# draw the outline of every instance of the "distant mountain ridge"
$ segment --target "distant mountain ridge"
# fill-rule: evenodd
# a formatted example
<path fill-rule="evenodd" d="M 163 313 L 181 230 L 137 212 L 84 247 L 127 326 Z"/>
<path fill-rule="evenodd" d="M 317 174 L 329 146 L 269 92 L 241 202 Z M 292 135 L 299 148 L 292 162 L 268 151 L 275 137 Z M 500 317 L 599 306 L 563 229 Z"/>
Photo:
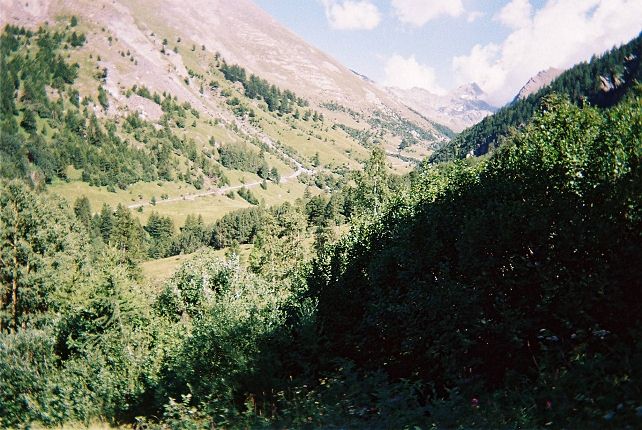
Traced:
<path fill-rule="evenodd" d="M 476 83 L 463 85 L 444 95 L 438 95 L 422 88 L 402 89 L 394 87 L 389 87 L 385 89 L 398 98 L 405 104 L 431 120 L 446 125 L 454 131 L 459 132 L 477 123 L 487 116 L 495 112 L 497 108 L 489 104 L 484 100 L 485 94 Z"/>
<path fill-rule="evenodd" d="M 120 67 L 108 68 L 113 82 L 146 84 L 151 90 L 162 92 L 167 90 L 194 105 L 199 110 L 213 111 L 211 107 L 204 106 L 200 97 L 180 83 L 188 75 L 191 59 L 183 59 L 185 43 L 212 52 L 218 52 L 229 64 L 238 64 L 279 87 L 292 91 L 308 100 L 317 107 L 326 102 L 335 102 L 363 115 L 365 119 L 378 112 L 410 121 L 428 132 L 432 140 L 420 142 L 426 149 L 448 139 L 439 129 L 369 81 L 359 76 L 320 50 L 308 44 L 281 24 L 250 0 L 191 0 L 187 2 L 175 0 L 126 0 L 100 1 L 78 0 L 0 0 L 3 12 L 0 16 L 0 24 L 10 23 L 19 25 L 34 26 L 45 21 L 55 22 L 58 17 L 76 15 L 96 28 L 112 33 L 135 56 L 145 72 L 124 70 Z M 163 38 L 167 40 L 167 55 L 159 56 L 159 45 Z M 180 55 L 173 55 L 173 46 L 183 44 Z M 118 88 L 114 85 L 109 91 L 117 96 Z"/>
<path fill-rule="evenodd" d="M 430 157 L 430 162 L 439 162 L 485 154 L 500 143 L 502 137 L 507 135 L 511 129 L 521 127 L 528 122 L 544 98 L 554 92 L 567 97 L 576 104 L 588 103 L 603 108 L 615 105 L 631 90 L 635 83 L 642 81 L 642 70 L 640 66 L 640 58 L 642 58 L 642 33 L 635 39 L 600 56 L 593 56 L 589 62 L 582 62 L 563 72 L 549 84 L 523 98 L 518 98 L 512 103 L 505 106 L 476 125 L 465 130 L 455 138 L 441 145 Z M 546 79 L 534 80 L 532 88 L 545 82 Z"/>
<path fill-rule="evenodd" d="M 528 82 L 522 87 L 514 99 L 513 102 L 524 99 L 548 85 L 560 75 L 564 72 L 564 70 L 552 67 L 538 73 L 534 76 L 530 78 Z"/>

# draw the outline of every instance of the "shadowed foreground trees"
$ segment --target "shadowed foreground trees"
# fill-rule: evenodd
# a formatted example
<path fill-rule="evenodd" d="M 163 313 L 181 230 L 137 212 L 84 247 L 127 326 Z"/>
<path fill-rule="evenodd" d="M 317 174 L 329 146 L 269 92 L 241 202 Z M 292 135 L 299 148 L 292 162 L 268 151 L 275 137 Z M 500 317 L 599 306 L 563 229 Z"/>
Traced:
<path fill-rule="evenodd" d="M 639 92 L 608 111 L 576 107 L 557 97 L 548 98 L 531 124 L 488 158 L 423 168 L 413 176 L 412 192 L 378 195 L 380 177 L 367 182 L 373 194 L 362 196 L 371 205 L 372 215 L 353 217 L 351 232 L 334 245 L 328 245 L 319 231 L 316 259 L 309 265 L 298 251 L 307 225 L 328 226 L 336 205 L 319 197 L 305 209 L 287 205 L 268 210 L 259 207 L 224 219 L 209 236 L 198 218 L 192 217 L 179 235 L 186 247 L 212 240 L 221 243 L 242 238 L 255 242 L 250 271 L 240 266 L 236 254 L 223 262 L 205 250 L 187 262 L 164 285 L 147 292 L 137 276 L 138 244 L 129 240 L 132 232 L 143 230 L 123 209 L 104 208 L 88 222 L 86 203 L 79 201 L 73 210 L 15 181 L 0 184 L 0 248 L 2 260 L 2 330 L 0 334 L 0 427 L 87 422 L 101 417 L 115 423 L 137 423 L 146 428 L 474 428 L 623 428 L 640 424 L 640 364 L 642 360 L 640 282 L 642 278 L 642 198 L 642 113 Z M 153 245 L 164 250 L 169 223 L 154 214 L 147 226 Z"/>
<path fill-rule="evenodd" d="M 531 125 L 485 161 L 430 167 L 416 183 L 412 199 L 399 202 L 380 219 L 357 229 L 314 267 L 309 286 L 319 300 L 317 322 L 329 353 L 355 362 L 358 368 L 385 371 L 392 379 L 405 378 L 425 382 L 424 394 L 432 399 L 448 398 L 454 387 L 472 397 L 484 397 L 504 424 L 516 422 L 517 405 L 536 407 L 527 426 L 542 426 L 554 417 L 556 425 L 571 425 L 570 415 L 589 421 L 600 418 L 619 403 L 631 405 L 639 398 L 640 368 L 634 364 L 641 357 L 640 336 L 642 253 L 640 245 L 642 180 L 642 113 L 639 96 L 603 114 L 592 108 L 580 109 L 551 96 Z M 636 414 L 632 405 L 618 415 L 625 422 Z M 544 411 L 547 398 L 556 404 L 555 411 Z M 471 421 L 469 425 L 500 425 L 496 422 Z"/>

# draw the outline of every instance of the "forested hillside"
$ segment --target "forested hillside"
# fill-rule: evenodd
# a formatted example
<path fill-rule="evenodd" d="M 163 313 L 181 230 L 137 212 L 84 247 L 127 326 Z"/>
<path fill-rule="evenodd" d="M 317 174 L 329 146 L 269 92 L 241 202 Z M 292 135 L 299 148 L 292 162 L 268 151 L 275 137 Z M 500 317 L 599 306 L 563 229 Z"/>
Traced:
<path fill-rule="evenodd" d="M 642 35 L 637 38 L 600 56 L 595 56 L 588 62 L 580 63 L 563 73 L 549 85 L 524 99 L 515 100 L 492 115 L 487 117 L 477 124 L 465 130 L 453 139 L 442 144 L 430 157 L 431 161 L 437 162 L 465 158 L 468 154 L 479 156 L 498 146 L 512 131 L 521 127 L 528 123 L 545 97 L 553 93 L 565 95 L 574 103 L 580 105 L 586 103 L 603 108 L 616 104 L 642 77 L 642 69 L 639 62 L 642 57 Z"/>
<path fill-rule="evenodd" d="M 556 96 L 549 96 L 531 123 L 487 159 L 428 167 L 416 183 L 413 198 L 398 201 L 380 220 L 360 227 L 315 263 L 310 280 L 310 293 L 318 299 L 317 323 L 324 337 L 324 349 L 370 371 L 382 371 L 392 379 L 423 381 L 421 395 L 427 399 L 426 414 L 445 427 L 463 423 L 464 427 L 582 427 L 623 426 L 640 420 L 639 389 L 640 332 L 641 202 L 642 110 L 639 89 L 620 106 L 605 112 L 589 107 L 579 108 Z M 452 409 L 453 416 L 440 415 L 445 404 Z"/>
<path fill-rule="evenodd" d="M 638 80 L 640 39 L 564 74 L 552 87 L 512 106 L 454 140 L 476 133 L 490 143 L 501 137 L 502 145 L 485 157 L 415 165 L 411 160 L 425 153 L 412 150 L 448 131 L 422 128 L 393 112 L 376 112 L 369 116 L 333 102 L 317 106 L 291 91 L 279 87 L 195 43 L 154 34 L 155 54 L 191 65 L 176 84 L 185 98 L 138 83 L 115 81 L 109 76 L 137 66 L 139 60 L 111 33 L 71 15 L 36 30 L 7 25 L 0 39 L 0 428 L 113 426 L 146 429 L 276 428 L 633 428 L 641 426 L 642 288 L 642 88 Z M 614 87 L 607 91 L 589 86 L 601 75 Z M 106 55 L 122 69 L 107 67 Z"/>
<path fill-rule="evenodd" d="M 247 269 L 232 250 L 224 260 L 204 250 L 187 262 L 160 288 L 143 288 L 134 248 L 115 240 L 104 243 L 90 233 L 86 211 L 31 189 L 20 179 L 2 183 L 0 220 L 2 271 L 0 366 L 0 424 L 5 428 L 37 422 L 48 425 L 106 419 L 114 424 L 135 423 L 143 428 L 275 428 L 329 427 L 358 428 L 547 427 L 595 428 L 637 426 L 640 421 L 640 308 L 642 192 L 642 95 L 639 87 L 617 106 L 606 110 L 577 106 L 557 96 L 547 97 L 532 122 L 488 158 L 426 167 L 412 176 L 412 185 L 394 190 L 381 153 L 375 153 L 359 180 L 351 232 L 333 245 L 328 233 L 330 202 L 309 203 L 307 216 L 288 206 L 265 214 L 254 235 L 252 211 L 224 219 L 214 230 L 215 242 L 254 242 Z M 319 223 L 315 257 L 308 264 L 300 246 L 312 219 Z M 123 238 L 121 229 L 110 232 Z"/>

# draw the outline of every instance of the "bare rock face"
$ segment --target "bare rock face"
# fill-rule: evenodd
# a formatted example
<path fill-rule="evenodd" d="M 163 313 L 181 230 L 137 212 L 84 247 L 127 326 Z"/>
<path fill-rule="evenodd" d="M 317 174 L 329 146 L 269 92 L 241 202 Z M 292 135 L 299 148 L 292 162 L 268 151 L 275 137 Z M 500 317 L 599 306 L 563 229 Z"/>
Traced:
<path fill-rule="evenodd" d="M 458 132 L 479 122 L 487 116 L 495 112 L 497 108 L 490 105 L 484 101 L 485 94 L 477 84 L 472 83 L 459 87 L 445 95 L 437 95 L 421 88 L 414 88 L 406 90 L 392 87 L 386 89 L 392 94 L 398 98 L 409 107 L 434 122 L 446 125 L 454 131 Z"/>
<path fill-rule="evenodd" d="M 520 90 L 516 96 L 514 100 L 515 101 L 527 98 L 530 95 L 538 91 L 548 85 L 560 75 L 564 70 L 551 67 L 551 68 L 539 72 L 538 74 L 531 78 L 529 80 Z"/>
<path fill-rule="evenodd" d="M 613 82 L 611 82 L 610 78 L 605 77 L 603 76 L 599 76 L 600 82 L 600 90 L 604 92 L 608 92 L 616 88 Z"/>

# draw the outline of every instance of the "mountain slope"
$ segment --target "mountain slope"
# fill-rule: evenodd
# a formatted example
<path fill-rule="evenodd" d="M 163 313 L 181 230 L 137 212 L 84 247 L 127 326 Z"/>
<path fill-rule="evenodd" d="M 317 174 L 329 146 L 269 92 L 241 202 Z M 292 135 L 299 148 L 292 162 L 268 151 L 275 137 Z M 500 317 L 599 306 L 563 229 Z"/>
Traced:
<path fill-rule="evenodd" d="M 520 90 L 513 101 L 524 99 L 548 85 L 562 73 L 563 73 L 563 70 L 551 67 L 549 69 L 541 71 L 536 75 L 529 79 L 529 80 Z"/>
<path fill-rule="evenodd" d="M 445 143 L 431 155 L 430 160 L 436 162 L 484 154 L 501 142 L 502 137 L 507 136 L 511 129 L 520 127 L 528 122 L 543 99 L 550 94 L 555 93 L 566 96 L 573 102 L 579 104 L 586 102 L 599 107 L 608 107 L 617 104 L 622 97 L 628 93 L 631 87 L 642 79 L 642 70 L 639 65 L 642 54 L 642 35 L 633 40 L 598 57 L 594 56 L 589 62 L 581 63 L 564 72 L 549 85 L 524 99 L 518 100 L 504 107 L 493 115 L 486 118 L 476 125 L 464 131 L 454 139 Z"/>
<path fill-rule="evenodd" d="M 494 113 L 497 109 L 483 100 L 483 91 L 474 83 L 459 87 L 443 96 L 433 94 L 422 88 L 403 89 L 392 87 L 386 89 L 400 99 L 404 104 L 428 118 L 438 123 L 444 124 L 454 131 L 459 132 L 479 122 L 485 117 Z"/>
<path fill-rule="evenodd" d="M 6 156 L 2 177 L 23 177 L 71 200 L 86 195 L 95 211 L 104 204 L 137 207 L 136 215 L 144 220 L 150 215 L 144 208 L 151 206 L 180 225 L 188 214 L 203 214 L 206 221 L 216 220 L 227 212 L 262 201 L 269 205 L 295 200 L 308 192 L 327 192 L 347 180 L 350 171 L 359 170 L 374 146 L 382 145 L 386 151 L 389 163 L 396 172 L 407 172 L 438 143 L 446 140 L 451 131 L 422 117 L 279 26 L 250 2 L 197 1 L 182 8 L 177 1 L 136 2 L 42 1 L 23 2 L 0 0 L 0 22 L 28 27 L 11 29 L 3 59 L 11 67 L 2 81 L 13 87 L 5 92 L 15 105 L 5 112 L 12 127 L 1 149 L 17 157 L 12 164 Z M 62 82 L 55 80 L 47 60 L 50 56 L 76 71 Z M 24 93 L 35 85 L 39 90 L 37 103 L 24 97 Z M 252 188 L 257 199 L 235 198 L 237 192 Z M 46 59 L 33 64 L 25 59 L 32 55 L 43 55 Z M 27 115 L 29 129 L 17 127 Z M 57 144 L 62 135 L 70 145 Z M 38 53 L 41 42 L 48 48 Z M 237 71 L 244 79 L 233 77 Z"/>
<path fill-rule="evenodd" d="M 601 421 L 622 429 L 637 419 L 634 408 L 606 414 L 625 399 L 640 398 L 639 383 L 622 384 L 615 374 L 639 374 L 625 357 L 640 357 L 639 331 L 642 303 L 638 300 L 642 263 L 639 241 L 642 176 L 640 144 L 642 116 L 640 88 L 609 113 L 592 107 L 579 108 L 557 97 L 551 99 L 547 110 L 490 156 L 476 162 L 447 163 L 425 169 L 407 202 L 401 203 L 367 227 L 356 228 L 333 249 L 315 262 L 310 289 L 318 294 L 317 321 L 324 351 L 369 372 L 381 371 L 395 380 L 423 380 L 430 388 L 427 402 L 444 397 L 444 416 L 432 405 L 425 414 L 436 428 L 502 428 L 511 421 L 527 428 L 582 428 Z M 497 412 L 499 421 L 484 421 Z"/>
<path fill-rule="evenodd" d="M 213 53 L 219 53 L 228 63 L 241 65 L 253 73 L 282 88 L 288 89 L 308 99 L 316 106 L 324 102 L 335 102 L 368 117 L 375 110 L 392 116 L 399 115 L 434 134 L 434 140 L 423 144 L 430 145 L 446 138 L 429 122 L 407 108 L 371 83 L 365 81 L 324 53 L 308 44 L 276 22 L 272 17 L 248 0 L 231 1 L 217 0 L 200 0 L 185 2 L 174 0 L 95 1 L 36 0 L 28 3 L 15 0 L 2 0 L 2 9 L 9 12 L 3 14 L 2 22 L 32 25 L 64 15 L 85 17 L 94 28 L 103 28 L 114 35 L 125 49 L 133 53 L 145 71 L 120 71 L 117 78 L 123 82 L 144 82 L 148 87 L 160 91 L 170 89 L 180 97 L 184 97 L 194 104 L 194 97 L 179 88 L 181 78 L 187 75 L 187 69 L 196 66 L 183 52 L 193 45 Z M 163 39 L 167 39 L 168 58 L 159 55 L 159 48 Z M 180 49 L 179 56 L 173 56 L 171 50 L 175 45 Z"/>

